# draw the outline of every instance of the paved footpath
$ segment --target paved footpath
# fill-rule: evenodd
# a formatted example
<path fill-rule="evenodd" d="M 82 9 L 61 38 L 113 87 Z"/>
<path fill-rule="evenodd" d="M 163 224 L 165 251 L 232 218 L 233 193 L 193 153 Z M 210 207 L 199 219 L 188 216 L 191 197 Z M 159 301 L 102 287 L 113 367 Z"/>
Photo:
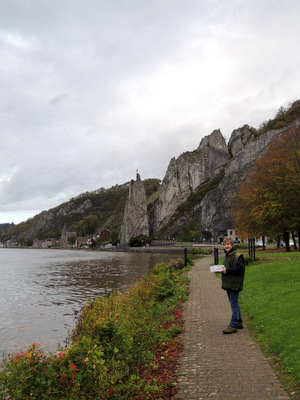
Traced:
<path fill-rule="evenodd" d="M 231 311 L 226 292 L 221 289 L 221 280 L 216 277 L 214 273 L 210 273 L 209 267 L 213 262 L 213 257 L 204 257 L 197 262 L 188 274 L 191 280 L 189 297 L 184 306 L 184 313 L 185 327 L 182 336 L 184 348 L 179 367 L 179 390 L 174 398 L 178 400 L 204 400 L 208 399 L 225 400 L 287 400 L 291 397 L 286 393 L 270 365 L 257 344 L 252 339 L 246 327 L 234 334 L 224 335 L 222 331 L 230 323 Z"/>

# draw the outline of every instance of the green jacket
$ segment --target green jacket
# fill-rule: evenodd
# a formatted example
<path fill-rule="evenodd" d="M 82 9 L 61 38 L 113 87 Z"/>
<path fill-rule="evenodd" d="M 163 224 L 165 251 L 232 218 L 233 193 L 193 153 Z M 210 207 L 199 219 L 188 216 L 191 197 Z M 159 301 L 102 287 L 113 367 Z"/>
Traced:
<path fill-rule="evenodd" d="M 222 274 L 222 289 L 227 290 L 227 289 L 239 291 L 243 290 L 243 286 L 245 271 L 245 267 L 244 258 L 242 254 L 237 253 L 236 249 L 234 246 L 229 253 L 225 252 L 224 266 L 226 267 L 226 274 Z"/>

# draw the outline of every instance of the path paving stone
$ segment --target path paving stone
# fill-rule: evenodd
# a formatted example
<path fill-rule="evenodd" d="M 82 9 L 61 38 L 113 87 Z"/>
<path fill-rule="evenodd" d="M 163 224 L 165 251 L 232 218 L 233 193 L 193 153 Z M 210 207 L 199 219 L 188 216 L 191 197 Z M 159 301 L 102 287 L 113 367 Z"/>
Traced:
<path fill-rule="evenodd" d="M 231 311 L 226 292 L 221 289 L 221 280 L 211 273 L 209 267 L 213 262 L 213 257 L 202 257 L 189 272 L 190 282 L 190 293 L 188 299 L 184 304 L 184 330 L 181 334 L 184 346 L 179 368 L 179 376 L 178 380 L 179 390 L 174 398 L 178 400 L 232 400 L 236 399 L 243 400 L 286 400 L 290 399 L 258 345 L 253 341 L 246 327 L 234 334 L 224 335 L 222 331 L 229 324 L 231 317 Z"/>

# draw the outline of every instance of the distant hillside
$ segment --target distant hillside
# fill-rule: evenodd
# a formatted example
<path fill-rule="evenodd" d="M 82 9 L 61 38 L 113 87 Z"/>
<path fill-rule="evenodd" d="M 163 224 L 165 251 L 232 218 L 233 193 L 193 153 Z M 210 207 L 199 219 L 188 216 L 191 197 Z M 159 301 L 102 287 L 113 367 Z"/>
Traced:
<path fill-rule="evenodd" d="M 10 228 L 14 227 L 14 223 L 4 223 L 0 224 L 0 235 L 5 232 L 7 232 Z"/>
<path fill-rule="evenodd" d="M 208 239 L 225 234 L 227 229 L 233 229 L 230 211 L 230 200 L 236 191 L 239 184 L 247 175 L 253 166 L 256 158 L 265 152 L 273 138 L 284 133 L 293 125 L 299 127 L 300 123 L 300 100 L 296 100 L 288 109 L 280 108 L 273 119 L 263 122 L 258 129 L 246 125 L 233 131 L 227 145 L 219 129 L 201 140 L 197 150 L 184 152 L 177 159 L 173 158 L 170 163 L 163 181 L 154 178 L 143 181 L 146 191 L 150 230 L 150 234 L 158 238 L 178 238 L 182 240 L 190 240 L 194 237 L 202 236 Z M 35 238 L 43 239 L 48 237 L 59 238 L 64 227 L 69 231 L 76 231 L 78 236 L 87 236 L 103 230 L 109 231 L 113 241 L 117 240 L 123 219 L 129 182 L 109 189 L 101 189 L 91 192 L 83 193 L 56 207 L 39 214 L 25 222 L 14 226 L 2 228 L 0 240 L 16 239 L 20 244 L 30 245 Z"/>
<path fill-rule="evenodd" d="M 109 230 L 114 238 L 118 237 L 119 232 L 122 222 L 126 200 L 128 195 L 128 183 L 127 183 L 107 189 L 102 188 L 96 191 L 83 193 L 56 207 L 43 212 L 28 220 L 12 227 L 1 235 L 1 241 L 5 241 L 9 239 L 16 239 L 20 244 L 31 245 L 35 238 L 44 239 L 48 237 L 59 238 L 64 227 L 69 231 L 76 231 L 78 236 L 87 236 L 103 230 Z M 159 193 L 160 179 L 148 179 L 143 181 L 145 186 L 146 193 L 148 201 L 148 209 L 150 213 L 154 201 L 157 197 Z"/>

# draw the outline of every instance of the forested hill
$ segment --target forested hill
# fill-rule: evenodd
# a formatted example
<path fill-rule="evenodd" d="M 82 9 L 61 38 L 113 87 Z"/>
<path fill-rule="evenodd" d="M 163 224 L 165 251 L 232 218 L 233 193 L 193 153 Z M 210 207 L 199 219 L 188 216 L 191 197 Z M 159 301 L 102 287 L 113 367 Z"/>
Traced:
<path fill-rule="evenodd" d="M 34 238 L 44 239 L 48 237 L 59 239 L 64 228 L 70 231 L 75 231 L 78 236 L 86 236 L 94 234 L 99 231 L 104 230 L 109 230 L 113 240 L 117 240 L 121 226 L 125 205 L 128 195 L 129 182 L 121 185 L 116 185 L 108 189 L 102 188 L 96 191 L 83 193 L 58 206 L 47 211 L 45 211 L 26 221 L 16 225 L 4 224 L 7 229 L 1 236 L 1 241 L 4 242 L 10 239 L 14 239 L 24 245 L 31 245 Z M 158 197 L 160 184 L 160 179 L 148 179 L 143 181 L 144 183 L 149 204 L 149 210 L 153 205 L 154 200 Z"/>
<path fill-rule="evenodd" d="M 15 226 L 14 223 L 3 223 L 1 224 L 0 225 L 0 236 L 3 233 L 8 231 L 9 229 L 14 227 Z"/>

